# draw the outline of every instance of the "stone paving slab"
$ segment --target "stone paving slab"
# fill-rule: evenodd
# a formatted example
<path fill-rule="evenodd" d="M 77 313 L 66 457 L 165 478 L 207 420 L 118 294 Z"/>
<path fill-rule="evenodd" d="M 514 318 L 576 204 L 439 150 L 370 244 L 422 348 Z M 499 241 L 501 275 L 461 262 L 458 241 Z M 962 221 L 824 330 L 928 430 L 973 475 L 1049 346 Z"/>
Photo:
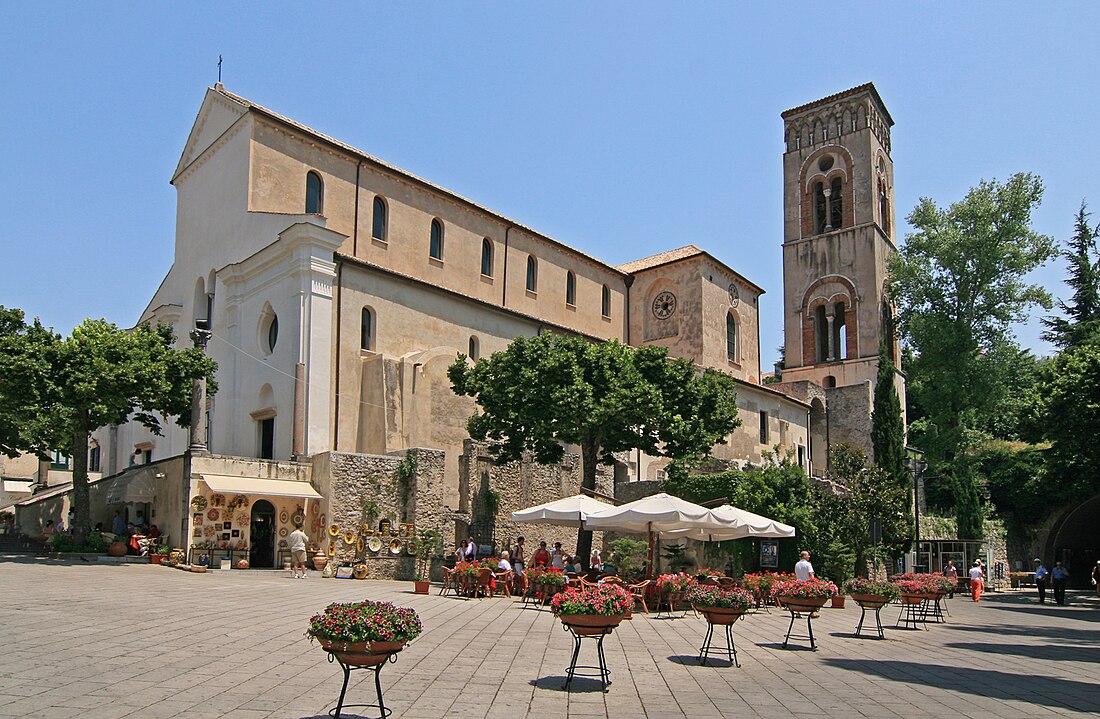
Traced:
<path fill-rule="evenodd" d="M 330 602 L 367 598 L 387 600 L 418 610 L 427 631 L 381 672 L 385 698 L 397 718 L 643 717 L 654 719 L 729 717 L 1026 717 L 1093 716 L 1100 712 L 1100 599 L 1073 594 L 1070 607 L 1038 606 L 1030 593 L 993 593 L 977 605 L 960 596 L 946 603 L 951 613 L 946 624 L 930 624 L 928 631 L 892 629 L 899 608 L 883 609 L 887 640 L 852 638 L 860 609 L 824 609 L 813 624 L 819 650 L 812 653 L 801 639 L 781 648 L 790 615 L 778 610 L 754 613 L 734 628 L 741 669 L 718 660 L 703 668 L 695 661 L 707 624 L 694 616 L 669 619 L 637 614 L 604 642 L 614 684 L 603 694 L 596 680 L 576 678 L 569 693 L 561 689 L 573 644 L 552 614 L 506 598 L 475 600 L 411 594 L 411 583 L 290 578 L 286 573 L 268 571 L 188 573 L 153 565 L 110 565 L 0 557 L 0 589 L 5 645 L 0 655 L 0 716 L 95 719 L 320 718 L 334 707 L 342 674 L 303 634 L 309 617 Z M 373 699 L 373 673 L 353 672 L 347 701 L 359 704 Z M 595 663 L 594 642 L 584 642 L 581 663 Z"/>

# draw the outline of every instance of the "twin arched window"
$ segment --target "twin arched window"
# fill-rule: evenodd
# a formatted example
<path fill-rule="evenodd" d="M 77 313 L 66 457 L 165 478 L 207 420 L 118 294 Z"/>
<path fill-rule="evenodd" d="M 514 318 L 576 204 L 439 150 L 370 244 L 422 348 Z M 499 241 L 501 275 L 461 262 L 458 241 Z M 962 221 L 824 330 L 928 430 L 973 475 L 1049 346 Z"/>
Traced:
<path fill-rule="evenodd" d="M 435 218 L 431 221 L 430 234 L 430 240 L 429 255 L 432 259 L 443 260 L 443 248 L 444 236 L 442 223 L 439 219 Z"/>
<path fill-rule="evenodd" d="M 829 312 L 826 305 L 820 305 L 815 309 L 814 322 L 815 353 L 817 362 L 831 362 L 845 359 L 847 355 L 847 337 L 845 303 L 841 301 L 834 304 Z"/>
<path fill-rule="evenodd" d="M 832 231 L 843 227 L 843 183 L 840 177 L 835 177 L 829 184 L 827 189 L 823 182 L 815 182 L 813 186 L 813 209 L 814 235 Z"/>
<path fill-rule="evenodd" d="M 306 177 L 306 191 L 305 214 L 322 214 L 323 210 L 323 182 L 319 174 L 313 171 L 309 171 Z"/>
<path fill-rule="evenodd" d="M 381 197 L 375 196 L 373 203 L 372 234 L 372 238 L 382 242 L 386 242 L 387 228 L 387 207 L 385 202 Z"/>

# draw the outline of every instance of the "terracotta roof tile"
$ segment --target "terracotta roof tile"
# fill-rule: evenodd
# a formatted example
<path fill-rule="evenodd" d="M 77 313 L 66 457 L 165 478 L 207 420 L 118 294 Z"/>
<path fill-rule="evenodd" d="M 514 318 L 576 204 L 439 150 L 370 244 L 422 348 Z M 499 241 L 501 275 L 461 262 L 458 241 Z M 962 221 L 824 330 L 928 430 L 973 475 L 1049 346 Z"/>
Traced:
<path fill-rule="evenodd" d="M 703 254 L 703 250 L 693 244 L 653 255 L 618 266 L 619 271 L 630 274 L 679 260 L 698 255 Z"/>

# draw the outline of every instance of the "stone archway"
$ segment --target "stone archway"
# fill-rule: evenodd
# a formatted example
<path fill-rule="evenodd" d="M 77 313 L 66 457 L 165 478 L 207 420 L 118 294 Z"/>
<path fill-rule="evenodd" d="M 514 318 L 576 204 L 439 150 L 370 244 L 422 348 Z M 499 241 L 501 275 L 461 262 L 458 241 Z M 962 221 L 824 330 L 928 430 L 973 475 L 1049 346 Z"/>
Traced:
<path fill-rule="evenodd" d="M 1051 562 L 1061 560 L 1070 571 L 1069 587 L 1077 589 L 1091 588 L 1089 580 L 1092 569 L 1100 558 L 1100 537 L 1095 528 L 1100 525 L 1100 494 L 1072 506 L 1061 515 L 1051 528 L 1043 549 L 1043 558 Z"/>

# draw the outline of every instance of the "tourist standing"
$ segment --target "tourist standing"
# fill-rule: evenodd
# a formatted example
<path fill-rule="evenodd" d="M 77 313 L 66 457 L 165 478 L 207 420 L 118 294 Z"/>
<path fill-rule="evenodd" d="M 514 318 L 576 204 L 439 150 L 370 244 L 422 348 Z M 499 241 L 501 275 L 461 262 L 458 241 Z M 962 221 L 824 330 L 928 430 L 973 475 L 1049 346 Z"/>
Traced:
<path fill-rule="evenodd" d="M 289 534 L 289 546 L 294 574 L 294 578 L 299 579 L 307 579 L 306 558 L 306 549 L 308 538 L 302 529 L 303 525 L 301 522 L 295 524 L 295 530 Z"/>
<path fill-rule="evenodd" d="M 1061 606 L 1065 606 L 1065 599 L 1066 583 L 1070 575 L 1069 571 L 1063 566 L 1063 562 L 1057 561 L 1052 572 L 1054 598 L 1057 605 Z"/>
<path fill-rule="evenodd" d="M 464 560 L 468 562 L 472 562 L 477 560 L 478 550 L 477 545 L 472 537 L 468 537 L 464 552 Z"/>
<path fill-rule="evenodd" d="M 537 549 L 533 556 L 533 565 L 537 567 L 541 565 L 544 567 L 549 565 L 551 560 L 549 551 L 547 550 L 545 541 L 540 541 L 538 551 Z"/>
<path fill-rule="evenodd" d="M 1040 558 L 1034 558 L 1035 572 L 1035 577 L 1039 600 L 1040 605 L 1045 603 L 1046 587 L 1049 571 L 1043 565 Z"/>
<path fill-rule="evenodd" d="M 597 570 L 603 570 L 603 560 L 599 548 L 593 548 L 590 558 L 590 569 Z"/>
<path fill-rule="evenodd" d="M 950 581 L 950 586 L 948 598 L 952 598 L 957 587 L 958 571 L 954 564 L 953 560 L 948 560 L 943 572 L 944 576 Z"/>
<path fill-rule="evenodd" d="M 795 566 L 795 574 L 798 581 L 806 581 L 815 578 L 815 572 L 813 566 L 810 562 L 810 552 L 806 551 L 802 551 L 800 555 L 800 561 Z"/>
<path fill-rule="evenodd" d="M 522 536 L 517 537 L 515 545 L 513 546 L 511 556 L 513 569 L 517 576 L 522 577 L 525 565 L 524 544 L 525 538 Z"/>
<path fill-rule="evenodd" d="M 559 542 L 555 542 L 553 550 L 550 551 L 550 566 L 555 569 L 564 570 L 564 560 L 565 556 L 562 550 L 562 544 Z"/>
<path fill-rule="evenodd" d="M 119 510 L 116 510 L 112 519 L 112 532 L 116 535 L 123 535 L 126 529 L 126 523 Z"/>
<path fill-rule="evenodd" d="M 1091 583 L 1098 596 L 1100 596 L 1100 560 L 1098 560 L 1092 571 Z"/>
<path fill-rule="evenodd" d="M 975 560 L 973 566 L 969 571 L 971 595 L 974 602 L 979 602 L 982 594 L 984 574 L 980 560 Z"/>

